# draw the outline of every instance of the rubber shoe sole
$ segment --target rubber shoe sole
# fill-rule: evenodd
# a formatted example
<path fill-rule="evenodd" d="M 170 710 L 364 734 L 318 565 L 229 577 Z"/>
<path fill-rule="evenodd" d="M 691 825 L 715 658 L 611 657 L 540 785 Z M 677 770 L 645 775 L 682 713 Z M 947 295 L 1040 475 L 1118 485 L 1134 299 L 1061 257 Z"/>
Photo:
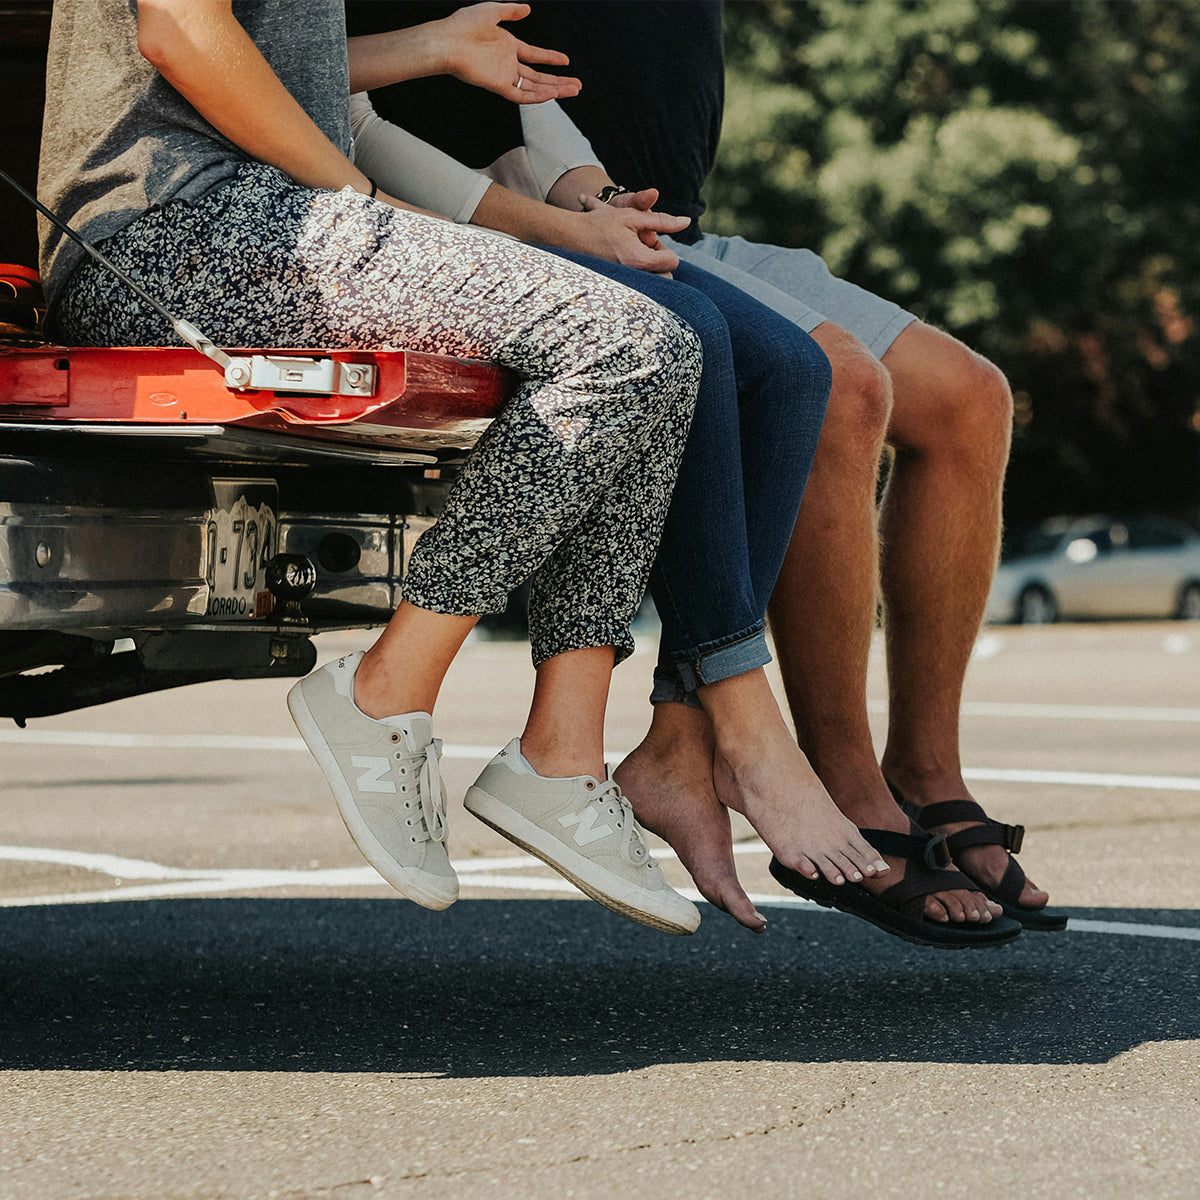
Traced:
<path fill-rule="evenodd" d="M 457 880 L 451 881 L 453 887 L 448 887 L 443 879 L 421 871 L 401 866 L 372 833 L 359 812 L 352 793 L 319 726 L 313 717 L 304 698 L 302 681 L 290 690 L 287 700 L 289 711 L 298 730 L 326 778 L 333 793 L 339 812 L 352 839 L 369 864 L 396 890 L 423 907 L 437 911 L 444 910 L 457 900 L 459 894 Z"/>
<path fill-rule="evenodd" d="M 654 892 L 623 881 L 577 852 L 501 801 L 474 785 L 468 789 L 464 803 L 467 810 L 501 835 L 547 864 L 596 902 L 630 921 L 673 935 L 691 935 L 700 925 L 700 915 L 695 906 L 677 893 Z"/>

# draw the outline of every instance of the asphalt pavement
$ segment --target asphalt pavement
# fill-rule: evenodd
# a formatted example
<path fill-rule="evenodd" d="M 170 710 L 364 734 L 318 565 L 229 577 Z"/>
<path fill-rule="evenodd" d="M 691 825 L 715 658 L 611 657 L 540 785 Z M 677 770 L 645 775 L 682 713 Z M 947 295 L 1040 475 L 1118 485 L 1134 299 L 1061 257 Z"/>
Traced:
<path fill-rule="evenodd" d="M 183 1200 L 325 1197 L 717 1198 L 971 1195 L 981 1197 L 1200 1197 L 1200 628 L 1177 623 L 986 630 L 977 644 L 964 704 L 964 754 L 975 793 L 999 819 L 1027 824 L 1023 865 L 1072 915 L 1067 934 L 1026 936 L 1002 950 L 951 953 L 910 947 L 855 920 L 796 902 L 769 879 L 765 849 L 739 825 L 738 869 L 771 923 L 757 938 L 707 906 L 697 935 L 672 939 L 603 911 L 464 812 L 457 800 L 489 754 L 517 731 L 532 676 L 521 644 L 473 642 L 452 671 L 438 714 L 452 803 L 452 847 L 465 898 L 441 915 L 399 899 L 362 862 L 287 717 L 280 682 L 205 685 L 0 730 L 5 799 L 0 854 L 0 1198 Z M 634 744 L 646 724 L 649 646 L 617 672 L 607 736 L 614 755 Z M 871 678 L 873 720 L 882 733 L 884 686 L 878 662 Z M 325 658 L 362 643 L 357 636 L 323 638 Z M 683 870 L 667 856 L 668 877 L 686 887 Z"/>

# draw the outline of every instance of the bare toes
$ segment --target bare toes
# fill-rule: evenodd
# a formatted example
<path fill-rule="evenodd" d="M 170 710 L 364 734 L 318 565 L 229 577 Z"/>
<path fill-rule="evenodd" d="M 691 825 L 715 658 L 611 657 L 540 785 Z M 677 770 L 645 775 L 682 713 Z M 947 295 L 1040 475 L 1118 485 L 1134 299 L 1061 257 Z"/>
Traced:
<path fill-rule="evenodd" d="M 881 858 L 877 851 L 864 840 L 856 829 L 846 852 L 853 867 L 867 875 L 879 873 L 887 870 L 887 865 Z"/>
<path fill-rule="evenodd" d="M 728 874 L 722 873 L 722 878 L 709 880 L 701 878 L 694 879 L 698 889 L 707 901 L 734 918 L 737 922 L 753 932 L 764 933 L 767 923 L 766 918 L 758 911 L 741 886 L 731 869 Z"/>
<path fill-rule="evenodd" d="M 843 885 L 846 881 L 845 873 L 834 859 L 824 856 L 815 860 L 821 874 L 831 883 L 838 886 Z"/>
<path fill-rule="evenodd" d="M 830 862 L 840 869 L 845 878 L 852 882 L 859 882 L 865 877 L 848 855 L 834 851 L 828 857 Z"/>
<path fill-rule="evenodd" d="M 781 854 L 777 852 L 776 856 L 783 864 L 810 879 L 814 880 L 820 878 L 820 873 L 812 860 L 802 853 Z"/>
<path fill-rule="evenodd" d="M 736 920 L 742 926 L 755 933 L 764 933 L 767 926 L 767 920 L 754 906 L 748 897 L 739 888 L 738 895 L 705 897 Z"/>

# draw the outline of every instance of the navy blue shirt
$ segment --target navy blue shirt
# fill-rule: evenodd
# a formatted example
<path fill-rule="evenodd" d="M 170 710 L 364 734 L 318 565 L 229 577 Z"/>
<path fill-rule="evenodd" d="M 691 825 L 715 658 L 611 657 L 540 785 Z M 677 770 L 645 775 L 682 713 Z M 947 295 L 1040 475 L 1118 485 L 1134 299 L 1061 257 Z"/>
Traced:
<path fill-rule="evenodd" d="M 661 193 L 658 209 L 692 218 L 692 227 L 675 237 L 689 243 L 699 238 L 698 220 L 705 208 L 700 191 L 714 164 L 720 134 L 724 95 L 721 0 L 533 0 L 531 15 L 513 28 L 524 41 L 566 52 L 571 58 L 570 72 L 584 83 L 580 95 L 560 103 L 591 142 L 599 158 L 616 181 L 634 190 L 654 185 Z"/>

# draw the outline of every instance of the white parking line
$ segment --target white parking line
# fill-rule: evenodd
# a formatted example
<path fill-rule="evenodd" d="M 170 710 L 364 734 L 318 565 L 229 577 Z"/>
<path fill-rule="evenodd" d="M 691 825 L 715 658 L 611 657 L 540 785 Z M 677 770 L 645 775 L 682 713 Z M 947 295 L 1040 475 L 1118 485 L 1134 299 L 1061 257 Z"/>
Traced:
<path fill-rule="evenodd" d="M 155 899 L 289 888 L 385 888 L 392 894 L 390 887 L 370 867 L 296 870 L 271 870 L 248 868 L 192 870 L 110 855 L 51 848 L 0 846 L 0 861 L 37 862 L 84 868 L 119 879 L 148 879 L 153 883 L 50 895 L 0 897 L 0 908 L 39 907 Z M 539 861 L 526 855 L 497 858 L 474 858 L 453 862 L 465 889 L 534 893 L 582 898 L 577 888 L 558 876 L 502 874 L 507 870 L 544 869 Z M 1200 928 L 1070 918 L 1073 932 L 1200 941 Z M 752 893 L 748 896 L 757 907 L 801 908 L 815 913 L 840 915 L 795 896 Z M 735 853 L 766 853 L 766 846 L 754 842 L 735 845 Z M 695 889 L 679 889 L 687 897 L 699 903 L 704 900 Z M 659 857 L 675 857 L 661 851 Z"/>
<path fill-rule="evenodd" d="M 1084 705 L 1007 702 L 965 701 L 960 708 L 963 716 L 1008 719 L 1105 721 L 1122 722 L 1200 723 L 1200 707 L 1119 706 Z M 882 701 L 870 701 L 867 708 L 871 713 L 881 714 L 887 713 L 887 703 Z"/>
<path fill-rule="evenodd" d="M 0 744 L 49 745 L 63 747 L 127 749 L 174 749 L 285 752 L 306 752 L 307 748 L 300 738 L 232 735 L 172 734 L 136 734 L 80 731 L 0 730 Z M 964 771 L 964 778 L 977 781 L 1200 792 L 1200 777 L 996 768 L 969 768 Z M 443 748 L 443 757 L 451 760 L 488 761 L 499 748 L 484 745 L 447 743 Z M 1146 713 L 1160 712 L 1178 714 L 1160 719 L 1192 721 L 1192 709 L 1166 709 L 1162 710 L 1137 710 Z M 629 751 L 606 749 L 606 756 L 614 762 L 622 758 Z M 1146 716 L 1137 719 L 1158 719 Z"/>
<path fill-rule="evenodd" d="M 1079 786 L 1098 788 L 1128 788 L 1146 790 L 1186 791 L 1200 791 L 1200 778 L 1192 777 L 1162 776 L 1043 770 L 968 768 L 963 770 L 963 777 L 968 780 L 1015 783 Z"/>

